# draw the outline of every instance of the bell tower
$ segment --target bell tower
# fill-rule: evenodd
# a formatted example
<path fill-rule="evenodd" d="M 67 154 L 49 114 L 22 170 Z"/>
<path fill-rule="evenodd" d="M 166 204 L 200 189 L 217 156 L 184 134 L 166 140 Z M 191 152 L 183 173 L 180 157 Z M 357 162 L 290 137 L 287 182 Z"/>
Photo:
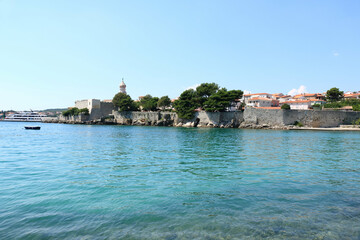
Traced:
<path fill-rule="evenodd" d="M 124 82 L 124 78 L 122 78 L 122 81 L 120 85 L 120 92 L 126 94 L 126 84 Z"/>

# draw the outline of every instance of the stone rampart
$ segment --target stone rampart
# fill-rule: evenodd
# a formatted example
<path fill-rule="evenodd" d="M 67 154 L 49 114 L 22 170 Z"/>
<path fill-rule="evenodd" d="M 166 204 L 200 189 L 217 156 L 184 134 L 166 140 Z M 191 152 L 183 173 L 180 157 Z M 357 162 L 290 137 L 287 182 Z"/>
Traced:
<path fill-rule="evenodd" d="M 73 116 L 66 116 L 60 115 L 57 120 L 57 122 L 62 123 L 84 123 L 88 121 L 89 121 L 89 119 L 90 115 L 80 114 L 79 115 Z M 50 121 L 48 122 L 55 122 L 55 119 L 53 118 L 48 120 Z"/>
<path fill-rule="evenodd" d="M 295 123 L 295 121 L 302 123 L 304 126 L 313 127 L 338 127 L 343 124 L 351 124 L 355 121 L 360 118 L 360 112 L 333 110 L 322 111 L 320 110 L 283 110 L 283 116 L 284 125 L 291 125 Z"/>
<path fill-rule="evenodd" d="M 100 102 L 100 108 L 94 109 L 93 108 L 90 114 L 89 120 L 98 120 L 102 118 L 107 117 L 112 114 L 113 111 L 117 109 L 116 108 L 112 102 Z"/>
<path fill-rule="evenodd" d="M 130 125 L 145 125 L 166 126 L 173 126 L 175 122 L 177 119 L 177 114 L 172 112 L 123 112 L 113 111 L 114 119 L 114 120 L 117 124 Z"/>
<path fill-rule="evenodd" d="M 250 108 L 246 108 L 243 113 L 243 120 L 241 125 L 242 127 L 253 126 L 265 126 L 278 127 L 282 127 L 287 124 L 284 124 L 283 114 L 285 110 L 278 109 L 272 110 L 274 109 L 264 109 Z"/>
<path fill-rule="evenodd" d="M 247 108 L 243 111 L 229 112 L 196 112 L 194 118 L 189 120 L 178 118 L 177 114 L 173 112 L 117 112 L 110 104 L 100 110 L 96 110 L 89 115 L 70 116 L 68 117 L 60 116 L 57 122 L 76 123 L 104 124 L 140 125 L 157 126 L 172 126 L 195 127 L 219 127 L 234 128 L 238 127 L 245 128 L 287 128 L 297 122 L 307 127 L 321 128 L 332 127 L 338 127 L 341 125 L 351 124 L 358 119 L 360 119 L 360 112 L 344 111 L 339 111 L 303 110 L 260 109 L 252 108 Z"/>

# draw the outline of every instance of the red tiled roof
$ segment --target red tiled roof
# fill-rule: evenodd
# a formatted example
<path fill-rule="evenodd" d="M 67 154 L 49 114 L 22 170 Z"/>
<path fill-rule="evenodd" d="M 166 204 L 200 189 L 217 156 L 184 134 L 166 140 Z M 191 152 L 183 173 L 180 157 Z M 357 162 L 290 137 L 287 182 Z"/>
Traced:
<path fill-rule="evenodd" d="M 347 98 L 358 98 L 356 97 L 360 96 L 360 93 L 355 93 L 357 94 L 344 94 L 344 97 Z"/>
<path fill-rule="evenodd" d="M 248 99 L 250 100 L 248 101 L 253 100 L 260 100 L 271 101 L 274 99 L 265 98 L 257 97 L 255 98 Z"/>
<path fill-rule="evenodd" d="M 316 99 L 309 99 L 309 101 L 313 101 L 312 102 L 314 101 L 318 101 L 325 102 L 327 101 Z"/>
<path fill-rule="evenodd" d="M 307 103 L 312 101 L 309 100 L 300 100 L 296 101 L 289 101 L 281 102 L 284 104 L 285 103 L 289 104 L 294 103 Z"/>
<path fill-rule="evenodd" d="M 252 94 L 246 94 L 243 96 L 247 96 L 260 95 L 270 95 L 272 94 L 264 93 L 256 93 Z"/>
<path fill-rule="evenodd" d="M 275 110 L 276 109 L 281 109 L 281 107 L 256 107 L 254 108 L 261 109 L 271 109 Z"/>

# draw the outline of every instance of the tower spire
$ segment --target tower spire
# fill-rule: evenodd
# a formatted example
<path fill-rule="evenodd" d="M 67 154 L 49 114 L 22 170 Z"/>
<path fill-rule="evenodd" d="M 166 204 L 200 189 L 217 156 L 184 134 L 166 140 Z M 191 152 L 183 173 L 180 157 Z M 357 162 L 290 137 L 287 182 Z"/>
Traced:
<path fill-rule="evenodd" d="M 122 81 L 120 85 L 120 91 L 121 93 L 125 93 L 126 95 L 126 84 L 124 82 L 124 78 L 122 78 Z"/>

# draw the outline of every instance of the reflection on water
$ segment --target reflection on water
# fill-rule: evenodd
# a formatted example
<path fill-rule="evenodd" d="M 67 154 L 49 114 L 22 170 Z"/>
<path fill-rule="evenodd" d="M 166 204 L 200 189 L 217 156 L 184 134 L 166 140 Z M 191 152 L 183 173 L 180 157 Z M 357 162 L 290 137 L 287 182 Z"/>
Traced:
<path fill-rule="evenodd" d="M 259 239 L 360 239 L 360 164 L 360 135 L 356 132 L 306 132 L 228 129 L 212 129 L 115 126 L 97 126 L 42 124 L 41 131 L 23 131 L 21 123 L 0 123 L 0 239 L 45 239 L 49 238 L 72 239 Z"/>

